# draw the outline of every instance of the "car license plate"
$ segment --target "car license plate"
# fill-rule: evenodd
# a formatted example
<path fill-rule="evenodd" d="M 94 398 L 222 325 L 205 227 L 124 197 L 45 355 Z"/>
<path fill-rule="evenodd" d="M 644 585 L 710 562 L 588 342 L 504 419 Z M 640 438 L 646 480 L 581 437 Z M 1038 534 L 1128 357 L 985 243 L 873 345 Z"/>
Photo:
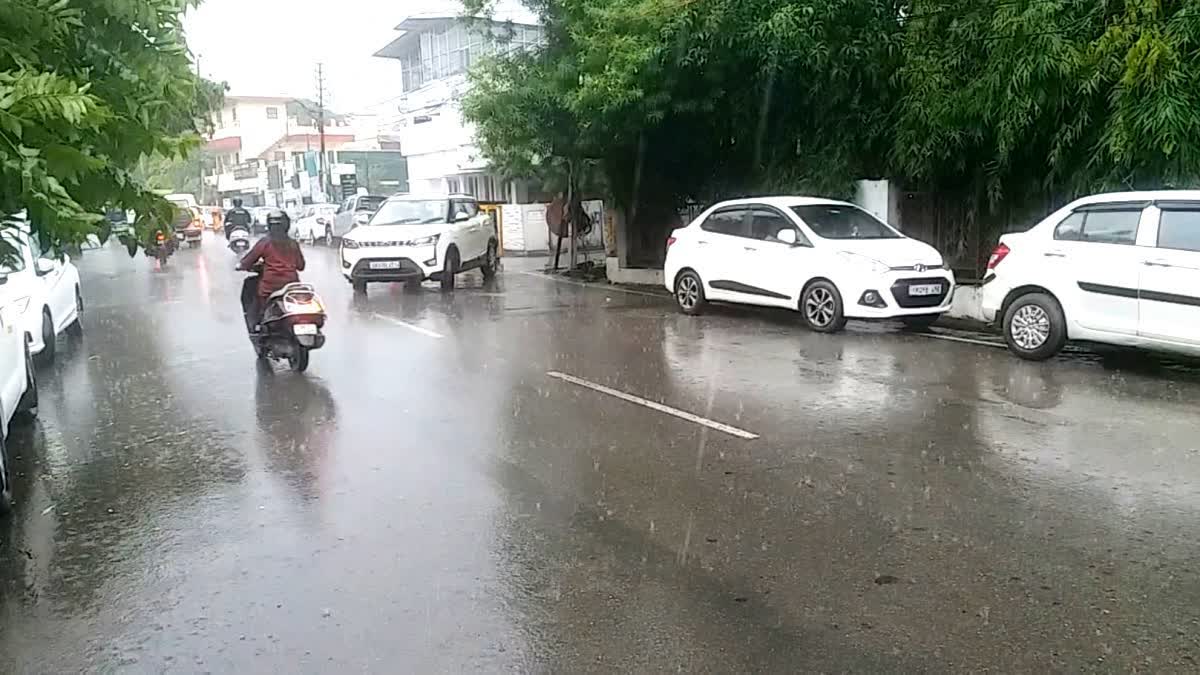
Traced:
<path fill-rule="evenodd" d="M 295 335 L 315 335 L 318 331 L 318 326 L 315 324 L 297 324 L 293 326 Z"/>
<path fill-rule="evenodd" d="M 940 294 L 942 290 L 942 284 L 918 284 L 916 285 L 911 285 L 908 292 L 909 296 L 932 296 Z"/>
<path fill-rule="evenodd" d="M 400 269 L 400 261 L 376 261 L 369 263 L 369 269 L 379 270 Z"/>

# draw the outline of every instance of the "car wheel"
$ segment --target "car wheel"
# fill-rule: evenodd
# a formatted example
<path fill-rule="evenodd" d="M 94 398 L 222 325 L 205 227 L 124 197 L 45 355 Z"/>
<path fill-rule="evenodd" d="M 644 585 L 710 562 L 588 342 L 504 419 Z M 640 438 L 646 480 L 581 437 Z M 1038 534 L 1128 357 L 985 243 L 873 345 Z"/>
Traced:
<path fill-rule="evenodd" d="M 367 291 L 367 282 L 364 280 L 359 280 L 355 279 L 350 282 L 355 293 L 361 294 L 365 294 Z"/>
<path fill-rule="evenodd" d="M 498 270 L 499 264 L 498 248 L 496 240 L 490 240 L 487 249 L 481 269 L 482 274 L 485 280 L 490 280 L 494 278 Z"/>
<path fill-rule="evenodd" d="M 800 309 L 806 325 L 812 330 L 819 332 L 836 332 L 844 328 L 847 320 L 843 311 L 842 299 L 836 287 L 830 281 L 819 280 L 810 284 L 805 290 L 801 298 Z"/>
<path fill-rule="evenodd" d="M 77 285 L 75 289 L 76 309 L 76 316 L 72 323 L 68 326 L 67 331 L 71 336 L 78 337 L 83 334 L 82 322 L 83 302 L 80 289 Z"/>
<path fill-rule="evenodd" d="M 1011 352 L 1024 359 L 1038 361 L 1050 358 L 1062 350 L 1067 338 L 1065 317 L 1061 306 L 1056 299 L 1046 293 L 1031 293 L 1019 297 L 1011 303 L 1005 313 L 1002 326 L 1005 340 Z"/>
<path fill-rule="evenodd" d="M 921 331 L 929 328 L 940 318 L 940 314 L 928 314 L 930 315 L 907 316 L 901 319 L 906 329 Z"/>
<path fill-rule="evenodd" d="M 455 287 L 455 275 L 457 274 L 459 266 L 459 254 L 457 248 L 450 248 L 447 253 L 445 262 L 440 281 L 442 291 L 452 291 Z"/>
<path fill-rule="evenodd" d="M 7 452 L 6 444 L 1 434 L 0 436 L 0 515 L 5 515 L 11 512 L 12 508 L 13 498 L 10 463 Z"/>
<path fill-rule="evenodd" d="M 326 226 L 325 230 L 324 239 L 324 245 L 327 247 L 334 247 L 334 237 L 332 229 L 330 226 Z"/>
<path fill-rule="evenodd" d="M 19 400 L 18 404 L 17 411 L 32 419 L 37 417 L 39 406 L 39 394 L 36 373 L 31 353 L 26 344 L 25 353 L 25 357 L 27 376 L 27 381 L 26 390 Z"/>
<path fill-rule="evenodd" d="M 686 270 L 677 276 L 674 295 L 678 306 L 683 313 L 690 315 L 697 315 L 703 312 L 707 304 L 703 284 L 698 274 L 691 270 Z"/>
<path fill-rule="evenodd" d="M 56 350 L 56 335 L 54 331 L 52 318 L 48 310 L 44 310 L 42 323 L 41 334 L 44 346 L 39 356 L 40 361 L 47 364 L 51 363 L 55 360 Z"/>

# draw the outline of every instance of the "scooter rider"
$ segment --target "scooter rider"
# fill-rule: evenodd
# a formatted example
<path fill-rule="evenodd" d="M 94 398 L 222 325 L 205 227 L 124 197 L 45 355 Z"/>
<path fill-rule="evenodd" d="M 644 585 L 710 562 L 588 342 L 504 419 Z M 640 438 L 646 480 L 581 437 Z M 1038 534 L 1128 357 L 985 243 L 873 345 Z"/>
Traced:
<path fill-rule="evenodd" d="M 267 214 L 268 235 L 258 241 L 242 259 L 238 266 L 239 271 L 253 271 L 261 261 L 263 267 L 257 276 L 248 277 L 243 285 L 242 304 L 252 330 L 257 330 L 266 299 L 272 294 L 289 284 L 300 281 L 298 272 L 305 269 L 305 261 L 300 245 L 289 237 L 290 218 L 284 211 L 276 209 Z"/>
<path fill-rule="evenodd" d="M 225 235 L 228 241 L 232 229 L 241 227 L 250 233 L 253 219 L 249 211 L 243 208 L 243 201 L 239 198 L 232 199 L 233 207 L 227 211 L 224 217 L 224 229 Z"/>

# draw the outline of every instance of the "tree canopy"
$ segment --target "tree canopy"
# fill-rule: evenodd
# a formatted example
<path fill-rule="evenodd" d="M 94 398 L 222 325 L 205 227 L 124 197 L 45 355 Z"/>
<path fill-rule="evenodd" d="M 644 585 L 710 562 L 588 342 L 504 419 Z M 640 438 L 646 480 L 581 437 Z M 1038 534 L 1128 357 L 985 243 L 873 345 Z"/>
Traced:
<path fill-rule="evenodd" d="M 136 210 L 140 227 L 169 222 L 169 206 L 131 173 L 144 156 L 182 157 L 198 146 L 212 106 L 218 103 L 224 88 L 202 80 L 193 72 L 181 25 L 181 14 L 199 0 L 6 0 L 0 3 L 0 214 L 6 218 L 25 210 L 34 231 L 48 247 L 83 241 L 108 205 Z"/>
<path fill-rule="evenodd" d="M 513 175 L 530 175 L 534 165 L 553 168 L 562 152 L 590 158 L 620 206 L 657 217 L 685 203 L 784 190 L 846 196 L 854 179 L 887 177 L 909 187 L 959 198 L 981 214 L 1025 206 L 1042 210 L 1046 202 L 1100 189 L 1192 185 L 1200 169 L 1200 0 L 535 0 L 528 3 L 545 25 L 545 45 L 530 51 L 511 51 L 475 70 L 464 112 L 477 126 L 486 156 Z M 467 13 L 487 13 L 487 0 L 467 0 Z"/>

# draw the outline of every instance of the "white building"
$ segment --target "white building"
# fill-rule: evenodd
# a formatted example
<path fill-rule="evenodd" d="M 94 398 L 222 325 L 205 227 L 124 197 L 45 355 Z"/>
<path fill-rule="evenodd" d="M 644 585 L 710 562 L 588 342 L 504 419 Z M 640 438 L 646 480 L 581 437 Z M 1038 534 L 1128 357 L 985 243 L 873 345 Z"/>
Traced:
<path fill-rule="evenodd" d="M 402 33 L 374 55 L 397 60 L 403 95 L 388 103 L 385 114 L 407 157 L 410 190 L 414 192 L 461 192 L 471 194 L 483 202 L 520 202 L 528 199 L 523 185 L 502 179 L 490 171 L 475 143 L 473 128 L 462 119 L 460 103 L 469 86 L 466 77 L 467 69 L 484 56 L 505 50 L 526 48 L 539 42 L 543 32 L 526 11 L 508 20 L 465 19 L 455 15 L 421 16 L 407 18 L 395 28 Z"/>

